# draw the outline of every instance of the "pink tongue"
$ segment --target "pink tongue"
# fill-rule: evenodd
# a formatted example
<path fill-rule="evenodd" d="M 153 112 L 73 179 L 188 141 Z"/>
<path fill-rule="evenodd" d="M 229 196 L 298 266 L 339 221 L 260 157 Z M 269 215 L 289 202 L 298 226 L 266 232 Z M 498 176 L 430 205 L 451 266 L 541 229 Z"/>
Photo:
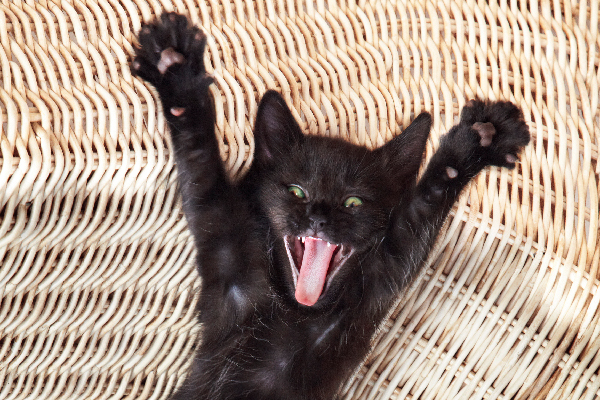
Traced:
<path fill-rule="evenodd" d="M 325 282 L 330 262 L 333 254 L 337 246 L 330 244 L 326 241 L 308 237 L 305 240 L 305 246 L 303 258 L 295 294 L 296 300 L 300 303 L 309 306 L 314 305 L 317 301 L 322 292 Z"/>

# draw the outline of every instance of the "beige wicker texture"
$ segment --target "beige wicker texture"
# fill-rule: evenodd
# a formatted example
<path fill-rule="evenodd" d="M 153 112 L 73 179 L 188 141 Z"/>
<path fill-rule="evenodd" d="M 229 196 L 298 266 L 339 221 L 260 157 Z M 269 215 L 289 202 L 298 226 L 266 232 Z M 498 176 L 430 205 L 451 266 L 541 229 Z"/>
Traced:
<path fill-rule="evenodd" d="M 280 89 L 307 131 L 313 134 L 338 136 L 374 147 L 394 137 L 417 113 L 428 109 L 436 118 L 427 154 L 437 147 L 440 137 L 456 120 L 465 100 L 474 97 L 511 100 L 523 108 L 533 137 L 515 171 L 488 169 L 471 184 L 455 208 L 428 267 L 383 326 L 368 359 L 344 388 L 346 399 L 594 399 L 600 394 L 599 148 L 600 142 L 600 0 L 566 1 L 429 1 L 193 0 L 1 1 L 0 11 L 0 399 L 165 399 L 184 378 L 199 330 L 194 323 L 194 305 L 199 285 L 193 265 L 194 249 L 181 211 L 172 156 L 155 92 L 129 73 L 128 62 L 139 26 L 165 9 L 186 13 L 209 34 L 208 69 L 214 71 L 218 134 L 223 138 L 223 155 L 233 175 L 243 173 L 250 163 L 253 144 L 251 128 L 260 95 L 268 88 Z"/>

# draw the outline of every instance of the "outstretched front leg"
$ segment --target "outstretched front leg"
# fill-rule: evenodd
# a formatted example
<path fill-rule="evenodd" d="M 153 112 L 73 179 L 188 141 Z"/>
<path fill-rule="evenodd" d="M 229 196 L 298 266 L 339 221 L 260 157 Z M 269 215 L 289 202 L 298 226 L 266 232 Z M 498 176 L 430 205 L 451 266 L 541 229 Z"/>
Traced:
<path fill-rule="evenodd" d="M 510 102 L 496 102 L 488 103 L 477 100 L 470 100 L 462 111 L 459 124 L 453 127 L 441 140 L 439 149 L 432 157 L 409 202 L 397 215 L 392 227 L 391 244 L 392 254 L 398 257 L 412 257 L 404 265 L 418 266 L 424 261 L 450 209 L 467 183 L 485 167 L 491 165 L 513 169 L 520 152 L 530 141 L 530 135 L 521 110 Z"/>
<path fill-rule="evenodd" d="M 218 143 L 215 134 L 215 116 L 212 97 L 209 91 L 209 86 L 213 80 L 206 72 L 203 59 L 206 37 L 203 32 L 196 27 L 190 26 L 186 17 L 173 13 L 164 13 L 159 20 L 144 25 L 139 34 L 139 46 L 135 51 L 136 55 L 131 65 L 133 73 L 152 84 L 158 91 L 170 132 L 178 169 L 180 187 L 184 201 L 184 209 L 191 229 L 195 231 L 198 212 L 203 213 L 212 206 L 216 208 L 231 189 L 219 153 Z M 203 232 L 193 232 L 197 236 L 202 236 Z"/>
<path fill-rule="evenodd" d="M 164 13 L 159 20 L 144 25 L 139 34 L 139 46 L 136 50 L 131 66 L 133 73 L 152 84 L 158 91 L 171 136 L 177 166 L 184 211 L 198 250 L 198 268 L 203 280 L 202 302 L 208 302 L 213 312 L 202 313 L 203 321 L 211 320 L 209 326 L 231 327 L 245 317 L 252 307 L 247 290 L 249 282 L 255 282 L 261 279 L 259 254 L 257 250 L 255 224 L 250 212 L 247 200 L 238 188 L 229 182 L 219 151 L 218 141 L 215 135 L 215 113 L 209 87 L 213 79 L 207 74 L 203 60 L 206 37 L 202 31 L 189 24 L 186 17 L 173 13 Z"/>

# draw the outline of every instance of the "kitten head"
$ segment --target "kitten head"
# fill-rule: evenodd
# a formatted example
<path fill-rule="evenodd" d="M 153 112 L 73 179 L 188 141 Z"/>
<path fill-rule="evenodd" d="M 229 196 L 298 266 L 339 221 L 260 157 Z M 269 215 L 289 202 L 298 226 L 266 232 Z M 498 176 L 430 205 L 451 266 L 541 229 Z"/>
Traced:
<path fill-rule="evenodd" d="M 325 307 L 335 301 L 344 285 L 360 284 L 343 278 L 355 274 L 359 265 L 358 260 L 382 241 L 389 226 L 389 219 L 394 207 L 400 207 L 414 187 L 431 123 L 430 115 L 423 114 L 402 134 L 378 149 L 372 150 L 337 139 L 304 135 L 285 102 L 277 92 L 269 91 L 261 99 L 255 126 L 255 162 L 260 178 L 259 188 L 261 207 L 268 216 L 279 245 L 285 249 L 286 259 L 275 262 L 283 269 L 277 272 L 283 278 L 288 292 L 298 303 L 316 308 Z"/>

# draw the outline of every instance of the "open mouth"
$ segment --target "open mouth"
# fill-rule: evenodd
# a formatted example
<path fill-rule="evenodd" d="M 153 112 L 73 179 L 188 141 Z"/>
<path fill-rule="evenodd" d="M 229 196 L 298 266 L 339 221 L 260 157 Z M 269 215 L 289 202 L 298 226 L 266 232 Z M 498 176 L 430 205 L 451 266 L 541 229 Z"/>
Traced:
<path fill-rule="evenodd" d="M 284 240 L 291 267 L 295 288 L 295 296 L 297 301 L 304 305 L 310 306 L 314 305 L 322 294 L 326 291 L 328 286 L 341 267 L 355 250 L 349 246 L 341 244 L 334 244 L 322 239 L 313 237 L 295 237 L 285 236 Z"/>

